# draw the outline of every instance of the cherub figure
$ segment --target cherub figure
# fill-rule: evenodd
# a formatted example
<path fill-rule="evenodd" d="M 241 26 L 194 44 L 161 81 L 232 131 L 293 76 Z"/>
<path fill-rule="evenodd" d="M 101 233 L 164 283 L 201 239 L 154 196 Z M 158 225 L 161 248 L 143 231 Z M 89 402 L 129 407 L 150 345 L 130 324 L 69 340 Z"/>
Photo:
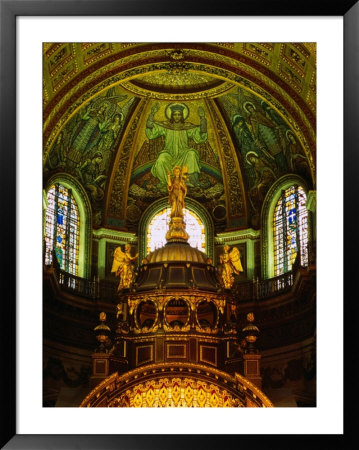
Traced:
<path fill-rule="evenodd" d="M 168 180 L 169 202 L 171 206 L 171 217 L 183 217 L 184 202 L 187 192 L 187 187 L 185 182 L 188 176 L 188 169 L 185 165 L 181 168 L 180 166 L 175 166 L 173 170 L 173 176 L 171 179 L 171 171 L 168 172 Z"/>
<path fill-rule="evenodd" d="M 130 288 L 133 282 L 134 278 L 134 265 L 131 263 L 138 258 L 138 253 L 133 257 L 131 254 L 131 245 L 126 243 L 125 248 L 125 252 L 122 251 L 121 247 L 117 247 L 114 252 L 114 257 L 111 272 L 115 272 L 115 276 L 120 276 L 120 282 L 117 290 L 120 291 L 120 290 Z"/>
<path fill-rule="evenodd" d="M 243 272 L 243 268 L 241 263 L 239 250 L 235 246 L 230 253 L 230 245 L 224 245 L 224 253 L 220 257 L 220 262 L 222 265 L 221 277 L 221 281 L 223 285 L 226 289 L 230 289 L 233 285 L 234 281 L 233 273 L 237 275 L 241 272 Z"/>

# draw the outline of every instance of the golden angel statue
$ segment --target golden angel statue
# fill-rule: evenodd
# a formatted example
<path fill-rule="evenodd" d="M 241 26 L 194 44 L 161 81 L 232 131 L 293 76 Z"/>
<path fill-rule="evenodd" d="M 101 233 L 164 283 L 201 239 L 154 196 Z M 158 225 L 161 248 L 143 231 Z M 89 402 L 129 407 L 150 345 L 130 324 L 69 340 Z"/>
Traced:
<path fill-rule="evenodd" d="M 125 248 L 125 252 L 122 251 L 121 247 L 117 247 L 114 252 L 114 256 L 113 261 L 111 272 L 115 272 L 115 276 L 120 276 L 120 282 L 118 287 L 118 291 L 123 289 L 130 288 L 133 282 L 134 278 L 134 265 L 131 263 L 138 258 L 138 252 L 135 256 L 131 256 L 131 245 L 126 243 Z"/>
<path fill-rule="evenodd" d="M 221 281 L 226 289 L 230 289 L 233 285 L 234 281 L 233 273 L 237 275 L 241 272 L 243 272 L 243 269 L 240 258 L 240 253 L 238 248 L 234 247 L 230 253 L 230 245 L 224 245 L 224 253 L 220 257 L 220 263 L 222 264 L 221 277 Z"/>
<path fill-rule="evenodd" d="M 173 169 L 173 176 L 171 179 L 171 171 L 168 172 L 168 180 L 167 180 L 169 195 L 169 202 L 171 206 L 171 217 L 183 217 L 184 202 L 187 192 L 187 187 L 185 183 L 188 177 L 188 168 L 185 166 L 181 167 L 176 165 Z"/>

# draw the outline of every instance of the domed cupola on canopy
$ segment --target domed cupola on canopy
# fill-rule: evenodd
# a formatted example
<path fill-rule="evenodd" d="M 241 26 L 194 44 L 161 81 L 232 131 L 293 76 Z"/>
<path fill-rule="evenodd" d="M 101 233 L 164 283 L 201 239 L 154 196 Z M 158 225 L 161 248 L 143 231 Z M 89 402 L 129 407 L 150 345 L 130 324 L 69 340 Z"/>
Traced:
<path fill-rule="evenodd" d="M 190 246 L 188 242 L 188 235 L 183 218 L 184 199 L 187 191 L 186 182 L 186 168 L 181 168 L 177 166 L 173 170 L 173 177 L 168 177 L 169 197 L 171 209 L 169 229 L 166 234 L 167 243 L 162 247 L 148 254 L 142 262 L 137 279 L 134 284 L 134 291 L 139 292 L 146 290 L 179 288 L 216 291 L 220 288 L 216 275 L 215 269 L 210 258 L 204 253 L 197 249 Z"/>

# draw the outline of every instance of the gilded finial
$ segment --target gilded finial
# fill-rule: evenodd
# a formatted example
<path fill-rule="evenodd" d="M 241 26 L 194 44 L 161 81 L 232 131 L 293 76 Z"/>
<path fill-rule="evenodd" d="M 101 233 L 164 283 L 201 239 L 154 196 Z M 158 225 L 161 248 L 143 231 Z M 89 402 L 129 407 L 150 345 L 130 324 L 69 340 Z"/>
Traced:
<path fill-rule="evenodd" d="M 248 344 L 248 348 L 246 351 L 250 353 L 254 353 L 256 352 L 255 345 L 256 342 L 260 331 L 258 327 L 253 323 L 254 321 L 254 312 L 249 312 L 246 317 L 248 322 L 248 323 L 242 330 L 243 333 L 246 341 Z"/>
<path fill-rule="evenodd" d="M 169 229 L 166 234 L 166 241 L 181 241 L 187 242 L 189 236 L 185 229 L 185 224 L 183 220 L 183 210 L 185 206 L 185 199 L 187 192 L 187 187 L 185 182 L 188 178 L 188 168 L 185 166 L 181 167 L 176 165 L 173 169 L 173 175 L 171 178 L 171 171 L 168 172 L 168 178 L 167 182 L 169 195 L 169 203 L 171 207 L 171 211 L 170 215 L 171 219 L 169 226 Z"/>

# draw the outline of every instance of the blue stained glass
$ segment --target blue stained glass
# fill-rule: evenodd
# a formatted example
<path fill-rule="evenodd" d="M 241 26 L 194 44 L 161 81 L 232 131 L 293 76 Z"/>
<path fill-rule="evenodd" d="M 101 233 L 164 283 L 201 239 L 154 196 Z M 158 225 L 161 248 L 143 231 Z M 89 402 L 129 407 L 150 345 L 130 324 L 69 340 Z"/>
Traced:
<path fill-rule="evenodd" d="M 296 218 L 296 213 L 295 209 L 291 209 L 293 210 L 290 210 L 288 218 L 289 220 L 289 224 L 291 224 L 295 222 Z"/>
<path fill-rule="evenodd" d="M 308 263 L 308 242 L 307 223 L 306 196 L 304 190 L 299 186 L 292 186 L 283 192 L 277 203 L 273 219 L 274 247 L 274 257 L 275 275 L 279 275 L 287 271 L 291 270 L 299 252 L 300 255 L 300 264 L 305 267 Z"/>
<path fill-rule="evenodd" d="M 52 251 L 55 251 L 56 256 L 60 265 L 61 269 L 68 271 L 77 276 L 78 268 L 79 229 L 79 218 L 77 205 L 70 191 L 66 187 L 60 185 L 53 185 L 48 192 L 47 198 L 48 200 L 48 206 L 46 212 L 46 228 L 45 239 L 46 243 L 45 260 L 45 264 L 51 264 L 52 260 Z"/>
<path fill-rule="evenodd" d="M 63 217 L 63 212 L 62 210 L 58 210 L 57 221 L 57 222 L 59 225 L 63 225 L 63 221 L 64 215 Z"/>

